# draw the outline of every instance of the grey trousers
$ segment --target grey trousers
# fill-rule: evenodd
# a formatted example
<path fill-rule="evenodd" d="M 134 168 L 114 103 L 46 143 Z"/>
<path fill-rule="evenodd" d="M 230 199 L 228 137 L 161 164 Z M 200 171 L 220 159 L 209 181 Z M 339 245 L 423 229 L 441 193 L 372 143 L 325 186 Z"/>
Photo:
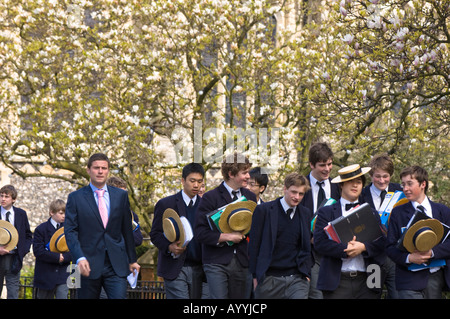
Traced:
<path fill-rule="evenodd" d="M 211 299 L 249 299 L 248 292 L 250 291 L 248 286 L 250 283 L 248 273 L 248 268 L 241 266 L 235 255 L 228 265 L 216 264 L 204 264 L 203 267 L 207 279 L 209 290 L 209 295 Z"/>
<path fill-rule="evenodd" d="M 442 269 L 438 271 L 430 274 L 428 281 L 427 286 L 424 290 L 419 291 L 409 290 L 399 290 L 398 295 L 399 299 L 442 299 L 442 292 L 445 285 L 444 274 Z M 423 271 L 429 271 L 427 270 L 420 270 Z"/>
<path fill-rule="evenodd" d="M 292 275 L 290 276 L 266 276 L 262 282 L 258 284 L 255 290 L 255 299 L 308 299 L 309 289 L 309 281 L 302 276 L 298 275 Z"/>

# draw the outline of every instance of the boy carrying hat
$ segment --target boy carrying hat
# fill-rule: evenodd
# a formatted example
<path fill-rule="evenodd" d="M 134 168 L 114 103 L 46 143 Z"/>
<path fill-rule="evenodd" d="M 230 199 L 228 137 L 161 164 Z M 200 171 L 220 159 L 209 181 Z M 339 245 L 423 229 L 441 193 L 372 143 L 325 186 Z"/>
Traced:
<path fill-rule="evenodd" d="M 404 193 L 409 202 L 394 208 L 391 213 L 388 231 L 386 251 L 388 256 L 396 263 L 396 286 L 398 293 L 399 299 L 438 299 L 442 298 L 442 291 L 445 286 L 450 287 L 450 270 L 448 266 L 450 262 L 450 241 L 448 240 L 438 244 L 431 249 L 424 251 L 415 251 L 411 252 L 399 248 L 397 244 L 411 218 L 417 210 L 420 210 L 431 218 L 436 219 L 446 225 L 450 225 L 450 208 L 442 204 L 436 203 L 430 200 L 426 195 L 428 188 L 428 174 L 426 170 L 418 165 L 404 168 L 400 175 Z M 423 264 L 439 259 L 445 260 L 447 266 L 443 267 L 433 267 L 427 268 L 417 271 L 412 271 L 407 268 L 414 264 L 418 265 Z"/>

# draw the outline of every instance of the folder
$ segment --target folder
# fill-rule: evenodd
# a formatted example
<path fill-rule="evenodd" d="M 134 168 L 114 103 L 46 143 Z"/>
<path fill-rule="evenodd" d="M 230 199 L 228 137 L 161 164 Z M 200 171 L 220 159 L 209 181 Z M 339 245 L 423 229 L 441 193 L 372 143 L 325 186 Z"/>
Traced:
<path fill-rule="evenodd" d="M 330 222 L 324 229 L 329 238 L 339 243 L 345 243 L 351 241 L 355 235 L 358 242 L 369 242 L 375 240 L 383 235 L 382 229 L 378 219 L 368 203 L 365 203 L 354 208 L 349 215 L 340 217 Z"/>
<path fill-rule="evenodd" d="M 390 215 L 393 208 L 400 204 L 404 204 L 408 201 L 402 191 L 396 191 L 394 192 L 388 192 L 385 197 L 385 198 L 378 211 L 380 215 L 381 223 L 387 228 L 388 226 Z"/>

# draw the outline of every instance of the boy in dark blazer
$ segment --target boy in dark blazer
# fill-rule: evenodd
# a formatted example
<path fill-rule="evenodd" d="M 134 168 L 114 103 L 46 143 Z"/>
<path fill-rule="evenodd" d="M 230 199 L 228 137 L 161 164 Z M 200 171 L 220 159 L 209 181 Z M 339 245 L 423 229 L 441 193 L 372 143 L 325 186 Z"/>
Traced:
<path fill-rule="evenodd" d="M 87 171 L 90 177 L 90 184 L 76 191 L 69 194 L 66 207 L 65 234 L 67 244 L 81 275 L 81 282 L 78 291 L 78 299 L 99 299 L 102 287 L 103 287 L 109 299 L 126 299 L 127 277 L 131 272 L 139 271 L 140 267 L 137 262 L 133 236 L 129 201 L 127 192 L 121 189 L 106 185 L 110 167 L 109 158 L 104 154 L 98 153 L 93 155 L 88 159 Z M 105 208 L 105 214 L 100 214 L 104 209 Z M 106 218 L 103 221 L 102 215 Z"/>
<path fill-rule="evenodd" d="M 308 208 L 300 205 L 300 201 L 309 187 L 309 183 L 305 177 L 297 173 L 292 173 L 286 176 L 284 183 L 284 196 L 272 201 L 257 205 L 253 215 L 249 246 L 249 269 L 252 274 L 255 291 L 255 298 L 262 299 L 308 299 L 310 274 L 311 269 L 310 220 L 311 213 Z"/>
<path fill-rule="evenodd" d="M 392 159 L 386 154 L 380 154 L 382 155 L 377 155 L 372 158 L 369 164 L 371 168 L 369 172 L 372 182 L 367 186 L 363 188 L 360 198 L 360 203 L 367 203 L 374 209 L 378 211 L 384 199 L 385 195 L 389 192 L 402 191 L 402 188 L 400 184 L 391 182 L 391 178 L 394 173 L 394 165 Z M 382 267 L 383 276 L 382 277 L 382 283 L 386 286 L 387 292 L 386 299 L 397 299 L 398 295 L 395 286 L 395 263 L 390 258 L 386 258 L 386 260 Z"/>
<path fill-rule="evenodd" d="M 303 197 L 301 204 L 309 209 L 313 214 L 313 218 L 314 218 L 318 208 L 325 198 L 326 199 L 332 198 L 337 201 L 340 199 L 340 190 L 337 184 L 331 183 L 330 175 L 333 165 L 333 160 L 334 154 L 330 147 L 327 143 L 317 142 L 312 145 L 309 150 L 309 165 L 311 170 L 309 174 L 306 176 L 310 185 L 310 188 Z M 310 290 L 309 299 L 323 299 L 322 292 L 316 288 L 320 264 L 321 257 L 312 244 L 312 261 Z"/>
<path fill-rule="evenodd" d="M 47 246 L 56 230 L 64 226 L 65 214 L 65 201 L 58 199 L 51 203 L 49 209 L 50 218 L 45 222 L 36 227 L 33 240 L 33 252 L 36 258 L 34 277 L 34 286 L 37 290 L 36 295 L 37 299 L 67 299 L 68 293 L 67 279 L 69 275 L 67 271 L 67 267 L 72 260 L 70 252 L 59 253 L 51 251 Z"/>
<path fill-rule="evenodd" d="M 9 251 L 0 246 L 0 295 L 2 291 L 4 279 L 6 280 L 7 294 L 7 299 L 18 299 L 20 280 L 20 269 L 21 271 L 24 256 L 28 253 L 32 243 L 32 234 L 28 221 L 27 214 L 23 209 L 13 206 L 17 198 L 17 191 L 13 185 L 5 185 L 0 190 L 0 194 L 1 212 L 0 216 L 2 220 L 9 221 L 17 230 L 19 239 L 18 240 L 17 247 Z"/>
<path fill-rule="evenodd" d="M 197 163 L 191 163 L 183 167 L 181 180 L 183 189 L 177 193 L 159 200 L 155 206 L 154 217 L 150 234 L 151 241 L 158 249 L 158 263 L 157 274 L 164 279 L 166 295 L 167 299 L 198 299 L 202 297 L 202 286 L 204 275 L 202 267 L 201 252 L 201 245 L 197 242 L 195 231 L 194 237 L 186 247 L 180 247 L 178 242 L 171 242 L 164 236 L 163 225 L 162 221 L 164 212 L 167 208 L 171 208 L 181 216 L 186 217 L 193 228 L 201 197 L 197 195 L 203 183 L 205 172 L 203 167 Z"/>
<path fill-rule="evenodd" d="M 428 188 L 428 174 L 426 170 L 419 166 L 412 166 L 404 169 L 400 174 L 404 193 L 409 202 L 394 208 L 391 213 L 388 230 L 386 249 L 387 255 L 396 263 L 396 288 L 400 299 L 438 299 L 442 298 L 442 291 L 446 288 L 450 287 L 450 255 L 450 240 L 447 240 L 437 245 L 429 251 L 423 252 L 415 252 L 411 253 L 397 247 L 397 243 L 409 221 L 417 209 L 426 213 L 430 217 L 438 220 L 446 225 L 450 225 L 450 208 L 444 205 L 431 201 L 426 195 Z M 408 270 L 408 266 L 415 264 L 422 264 L 436 259 L 444 259 L 447 265 L 443 267 L 427 268 L 417 271 L 412 271 Z"/>
<path fill-rule="evenodd" d="M 249 172 L 250 176 L 249 182 L 248 180 L 247 188 L 255 194 L 257 202 L 257 204 L 260 204 L 264 202 L 261 197 L 261 196 L 267 188 L 268 182 L 268 174 L 262 173 L 261 167 L 254 167 L 256 168 L 252 168 Z"/>
<path fill-rule="evenodd" d="M 235 153 L 225 157 L 222 164 L 221 169 L 224 180 L 220 185 L 204 194 L 198 210 L 194 231 L 198 240 L 202 245 L 202 261 L 208 284 L 210 297 L 213 299 L 225 299 L 232 298 L 236 299 L 249 298 L 251 289 L 251 280 L 249 280 L 248 263 L 248 243 L 245 239 L 245 235 L 239 232 L 225 233 L 221 233 L 210 228 L 206 215 L 211 212 L 232 202 L 244 195 L 249 200 L 256 202 L 256 196 L 246 188 L 249 178 L 249 170 L 251 166 L 247 157 L 242 160 L 242 155 Z M 228 245 L 227 242 L 233 242 L 233 245 Z"/>
<path fill-rule="evenodd" d="M 360 199 L 362 203 L 368 203 L 373 208 L 377 210 L 379 209 L 384 199 L 385 195 L 389 192 L 402 191 L 402 188 L 400 184 L 391 182 L 391 178 L 394 173 L 394 165 L 392 160 L 387 154 L 381 154 L 373 157 L 369 164 L 370 169 L 369 174 L 372 181 L 369 185 L 363 188 Z"/>
<path fill-rule="evenodd" d="M 338 243 L 328 237 L 324 229 L 330 222 L 342 216 L 347 216 L 356 205 L 365 181 L 365 174 L 371 168 L 361 168 L 356 164 L 339 169 L 339 176 L 332 180 L 333 183 L 339 183 L 341 190 L 341 199 L 336 203 L 319 209 L 314 232 L 314 242 L 316 250 L 322 255 L 317 288 L 322 290 L 324 299 L 373 299 L 381 297 L 381 287 L 375 287 L 371 290 L 367 285 L 367 267 L 372 264 L 383 265 L 385 258 L 384 250 L 385 240 L 385 235 L 371 242 L 361 242 L 354 240 L 347 243 Z M 373 209 L 374 214 L 381 225 L 379 214 Z"/>

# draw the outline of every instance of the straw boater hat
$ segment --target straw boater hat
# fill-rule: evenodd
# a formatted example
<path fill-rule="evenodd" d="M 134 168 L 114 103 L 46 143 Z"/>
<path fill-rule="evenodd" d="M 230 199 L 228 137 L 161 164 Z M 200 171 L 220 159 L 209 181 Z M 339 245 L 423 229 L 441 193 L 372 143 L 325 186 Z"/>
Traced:
<path fill-rule="evenodd" d="M 351 180 L 355 178 L 363 175 L 369 172 L 372 169 L 369 167 L 365 167 L 361 168 L 359 164 L 354 164 L 343 168 L 338 171 L 339 176 L 338 176 L 333 179 L 332 179 L 331 183 L 339 183 Z"/>
<path fill-rule="evenodd" d="M 51 252 L 62 253 L 68 252 L 69 250 L 67 245 L 65 236 L 64 231 L 64 227 L 61 227 L 53 234 L 50 240 L 49 247 L 49 248 Z"/>
<path fill-rule="evenodd" d="M 16 246 L 18 242 L 18 234 L 17 230 L 11 223 L 4 220 L 0 220 L 0 246 L 3 246 L 6 250 L 10 251 L 14 249 Z"/>
<path fill-rule="evenodd" d="M 246 234 L 250 231 L 252 219 L 252 215 L 255 208 L 257 204 L 253 201 L 241 201 L 235 203 L 229 204 L 225 209 L 221 215 L 219 221 L 219 226 L 220 230 L 224 233 L 228 233 L 236 231 Z"/>
<path fill-rule="evenodd" d="M 430 218 L 418 221 L 409 228 L 405 234 L 403 241 L 403 246 L 411 253 L 415 251 L 425 252 L 431 249 L 438 244 L 441 240 L 443 236 L 444 230 L 443 226 L 439 220 Z"/>
<path fill-rule="evenodd" d="M 171 243 L 179 241 L 183 244 L 185 240 L 185 234 L 184 227 L 181 221 L 180 217 L 175 210 L 168 208 L 163 212 L 163 222 L 162 220 L 163 227 L 163 231 L 165 236 Z"/>

